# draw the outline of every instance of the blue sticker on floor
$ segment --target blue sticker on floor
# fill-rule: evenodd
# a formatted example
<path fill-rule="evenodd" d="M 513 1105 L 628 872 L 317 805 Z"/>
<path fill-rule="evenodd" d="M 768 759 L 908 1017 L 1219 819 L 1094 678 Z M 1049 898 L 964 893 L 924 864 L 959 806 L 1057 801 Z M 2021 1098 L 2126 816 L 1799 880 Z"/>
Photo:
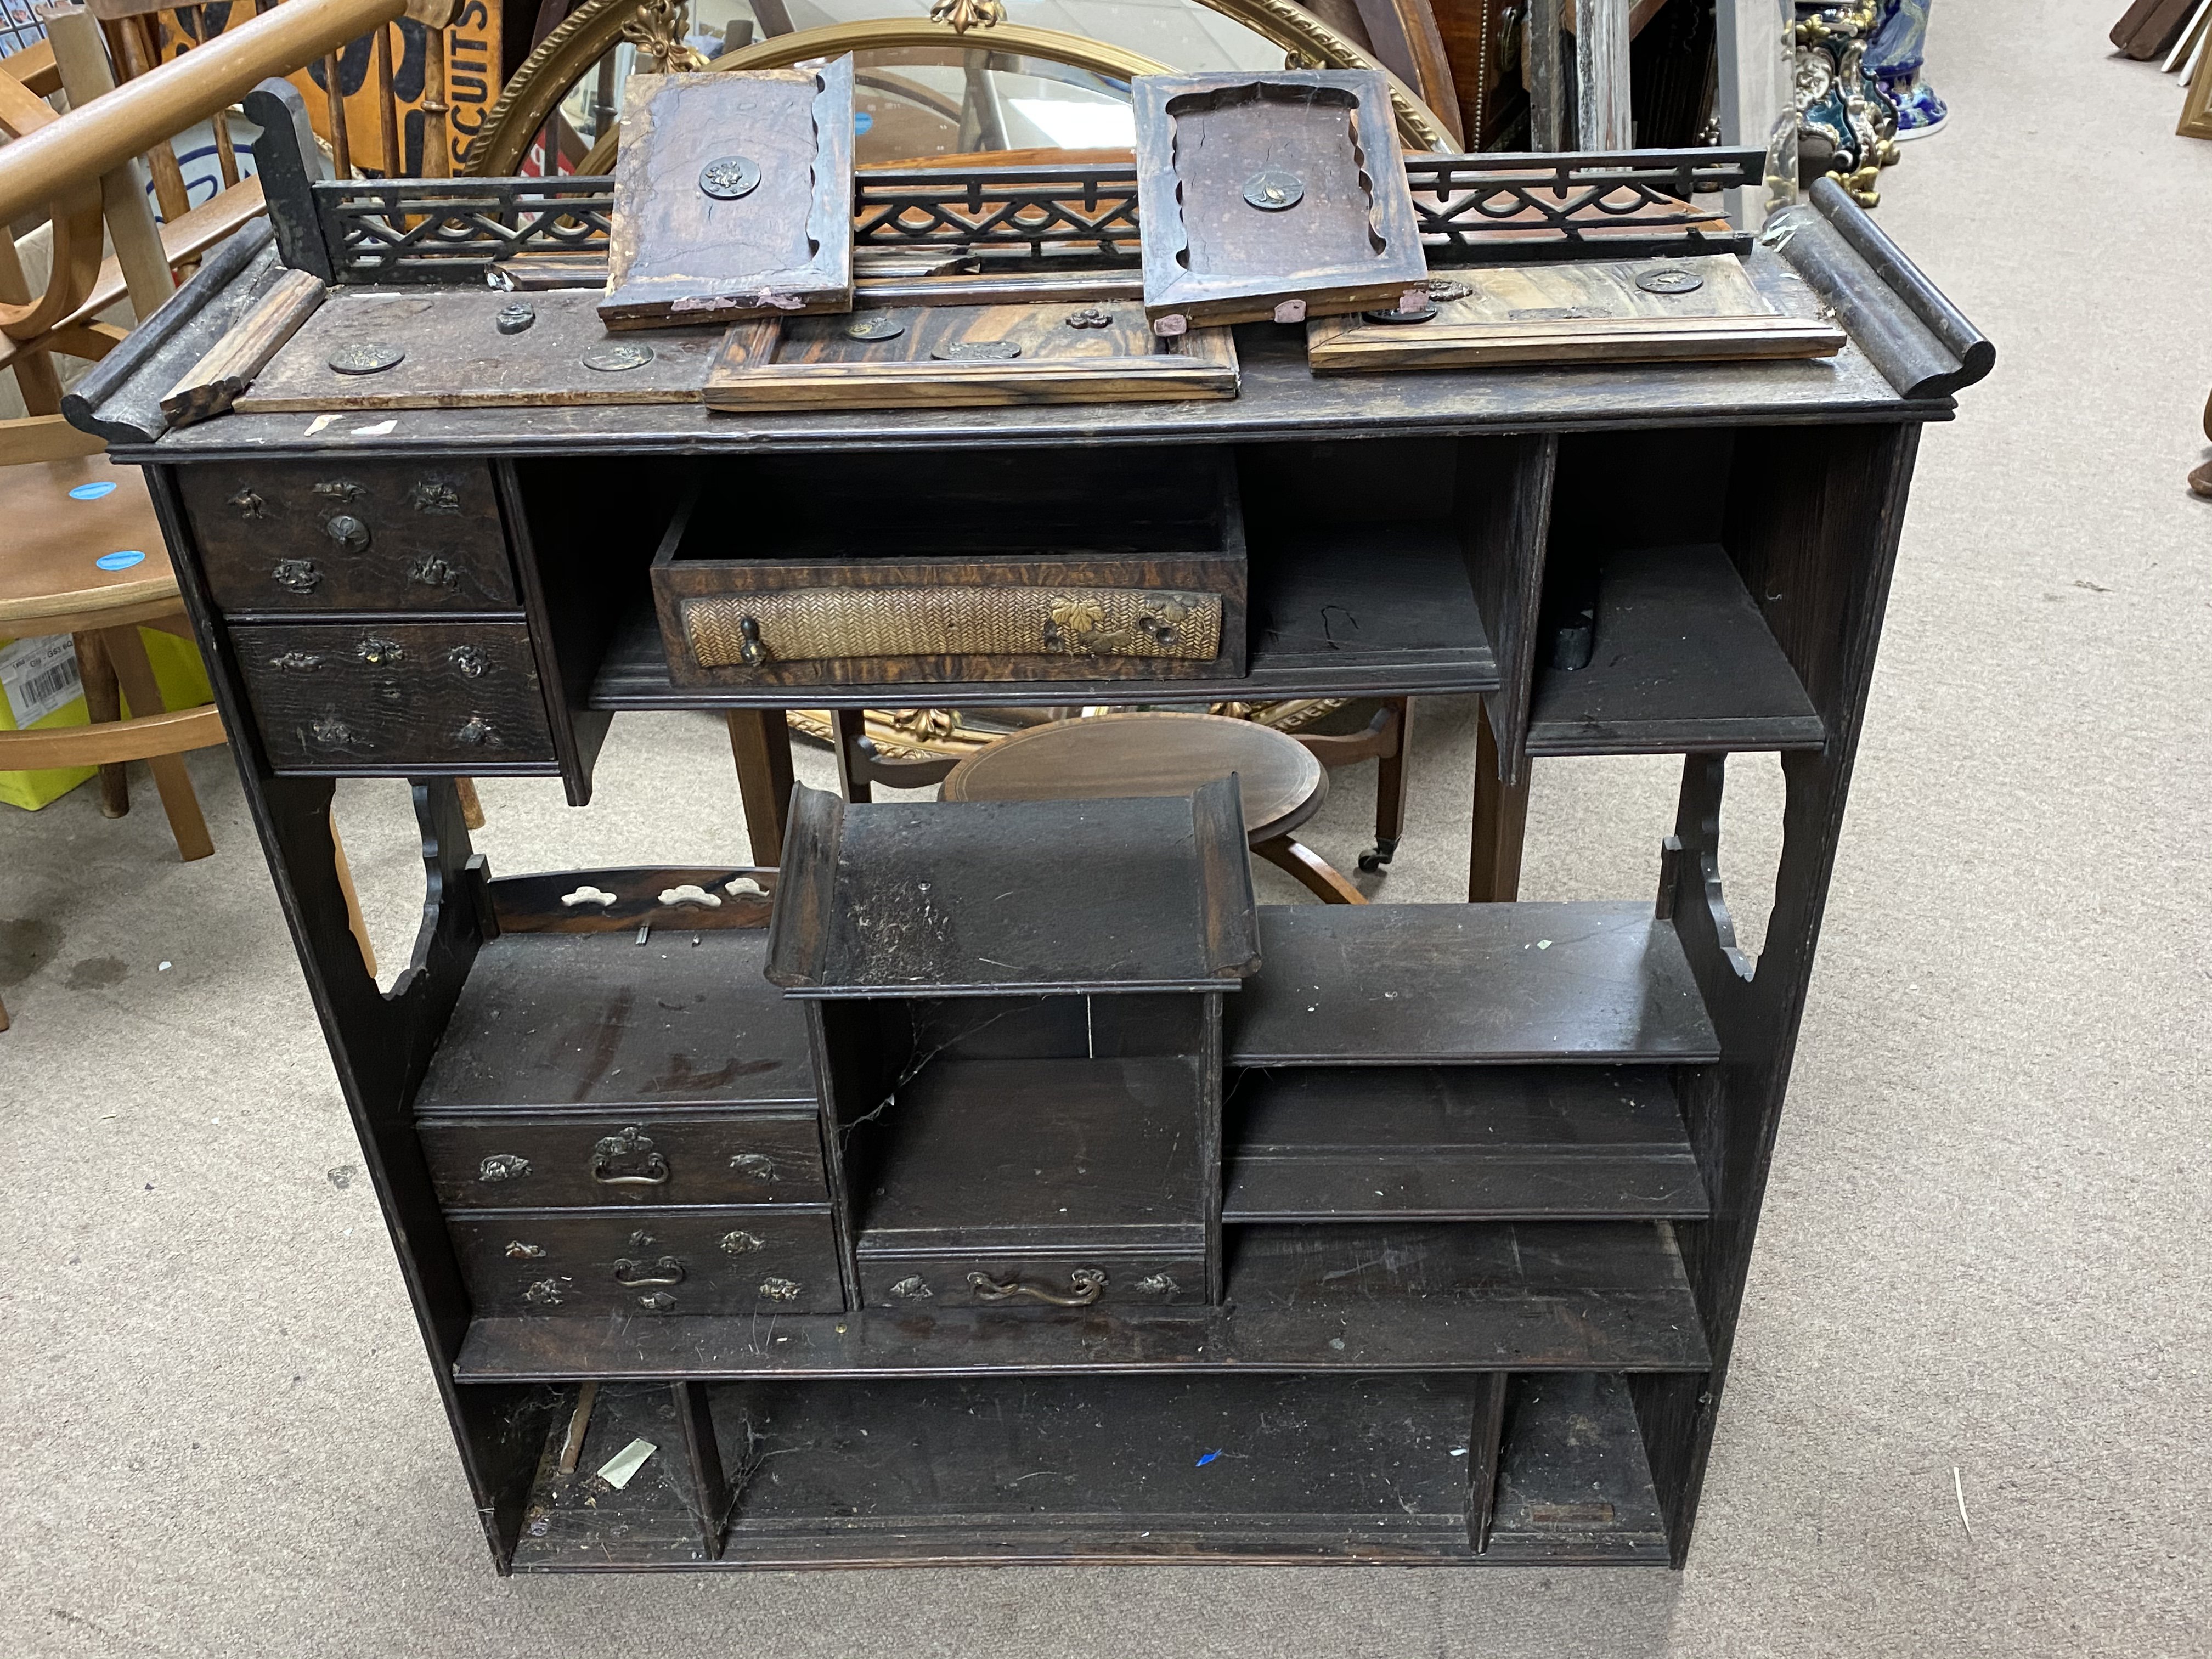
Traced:
<path fill-rule="evenodd" d="M 144 562 L 147 556 L 143 550 L 121 550 L 100 556 L 94 562 L 102 570 L 117 571 L 131 568 Z"/>
<path fill-rule="evenodd" d="M 112 480 L 85 483 L 71 488 L 67 493 L 70 498 L 80 501 L 94 501 L 101 499 L 113 492 L 118 486 Z"/>
<path fill-rule="evenodd" d="M 1198 1460 L 1195 1467 L 1204 1468 L 1218 1459 L 1223 1454 L 1218 1450 L 1207 1452 Z"/>

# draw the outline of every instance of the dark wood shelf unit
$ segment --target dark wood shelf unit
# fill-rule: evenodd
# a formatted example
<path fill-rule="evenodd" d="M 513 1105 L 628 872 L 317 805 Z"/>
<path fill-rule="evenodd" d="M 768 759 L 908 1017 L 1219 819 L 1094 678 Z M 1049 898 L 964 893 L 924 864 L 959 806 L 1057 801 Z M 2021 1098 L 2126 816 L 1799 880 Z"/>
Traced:
<path fill-rule="evenodd" d="M 1644 903 L 1582 902 L 1481 905 L 1263 906 L 1260 913 L 1263 972 L 1229 1008 L 1229 1063 L 1240 1066 L 1697 1062 L 1719 1059 L 1721 1046 L 1676 931 Z"/>
<path fill-rule="evenodd" d="M 1598 561 L 1595 651 L 1588 665 L 1570 671 L 1538 664 L 1525 752 L 1536 757 L 1818 749 L 1826 739 L 1824 724 L 1722 546 L 1708 544 L 1620 550 Z"/>
<path fill-rule="evenodd" d="M 1225 1102 L 1224 1224 L 1410 1220 L 1701 1219 L 1711 1212 L 1668 1070 L 1652 1066 L 1342 1067 L 1248 1068 L 1231 1079 Z"/>
<path fill-rule="evenodd" d="M 464 1382 L 549 1382 L 582 1378 L 698 1379 L 1235 1370 L 1278 1371 L 1612 1370 L 1698 1372 L 1710 1356 L 1675 1238 L 1668 1224 L 1550 1222 L 1234 1228 L 1224 1301 L 1214 1307 L 917 1308 L 817 1316 L 586 1320 L 522 1315 L 474 1320 L 454 1370 Z"/>
<path fill-rule="evenodd" d="M 1173 404 L 720 414 L 678 405 L 408 410 L 368 427 L 236 413 L 165 434 L 140 425 L 173 377 L 157 351 L 115 353 L 80 401 L 147 481 L 495 1567 L 504 1571 L 1127 1560 L 1683 1564 L 1690 1550 L 1844 811 L 1921 428 L 1990 367 L 1990 346 L 1831 184 L 1785 250 L 1747 256 L 1750 279 L 1790 316 L 1836 315 L 1853 339 L 1832 360 L 1313 375 L 1299 329 L 1241 327 L 1239 396 Z M 844 950 L 836 881 L 807 822 L 783 837 L 787 708 L 1182 703 L 1450 693 L 1484 698 L 1468 905 L 1305 906 L 1190 919 L 1246 853 L 1207 872 L 1147 819 L 1109 871 L 975 836 L 879 897 L 913 936 Z M 746 476 L 814 479 L 924 541 L 933 507 L 1017 476 L 1079 481 L 1104 545 L 1143 491 L 1112 482 L 1201 465 L 1234 483 L 1247 559 L 1246 672 L 1235 678 L 677 687 L 652 615 L 650 563 L 684 499 L 743 534 Z M 495 879 L 471 848 L 457 777 L 551 769 L 581 805 L 613 710 L 728 710 L 761 869 L 601 869 Z M 1683 751 L 1655 902 L 1514 903 L 1531 754 Z M 387 993 L 351 933 L 330 813 L 339 777 L 410 777 L 427 880 L 422 929 Z M 1738 949 L 1719 875 L 1728 751 L 1778 750 L 1787 792 L 1772 910 L 1757 961 Z M 264 719 L 256 677 L 361 661 L 365 634 L 465 615 L 442 572 L 514 578 L 474 605 L 509 632 L 514 678 L 457 642 L 330 675 L 331 732 Z M 1545 608 L 1598 568 L 1598 659 L 1572 673 L 1539 667 Z M 969 1181 L 1034 1226 L 1013 1248 L 984 1237 Z M 594 1473 L 634 1437 L 657 1449 L 620 1492 Z M 574 1473 L 556 1467 L 584 1384 L 599 1389 Z M 1158 1119 L 1182 1097 L 1193 1152 L 1156 1157 Z M 1147 1196 L 1186 1212 L 1166 1243 L 1141 1236 Z M 930 1291 L 894 1297 L 876 1268 L 892 1260 Z M 1224 1079 L 1243 1087 L 1224 1145 Z M 365 528 L 375 556 L 334 563 Z M 1301 1425 L 1255 1443 L 1274 1410 Z M 184 305 L 139 331 L 169 338 Z"/>
<path fill-rule="evenodd" d="M 987 1377 L 696 1385 L 603 1385 L 572 1474 L 558 1470 L 574 1397 L 564 1392 L 538 1463 L 514 1564 L 517 1571 L 599 1571 L 646 1567 L 787 1569 L 866 1565 L 894 1556 L 910 1564 L 974 1566 L 1053 1562 L 1434 1565 L 1665 1562 L 1667 1543 L 1634 1416 L 1616 1378 L 1571 1373 L 1539 1379 L 1408 1373 L 1389 1376 Z M 619 1492 L 594 1473 L 634 1437 L 651 1440 L 656 1451 Z M 712 1429 L 711 1462 L 693 1450 L 698 1416 Z"/>

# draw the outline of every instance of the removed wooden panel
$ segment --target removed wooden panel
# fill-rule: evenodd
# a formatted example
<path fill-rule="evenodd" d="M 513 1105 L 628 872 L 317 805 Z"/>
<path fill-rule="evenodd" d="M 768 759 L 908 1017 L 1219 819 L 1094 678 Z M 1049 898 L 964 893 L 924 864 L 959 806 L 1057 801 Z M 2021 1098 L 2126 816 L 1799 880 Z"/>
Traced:
<path fill-rule="evenodd" d="M 1427 275 L 1382 76 L 1375 70 L 1310 70 L 1139 77 L 1134 85 L 1146 311 L 1164 334 L 1200 322 L 1285 321 L 1395 305 Z"/>
<path fill-rule="evenodd" d="M 704 400 L 710 409 L 941 407 L 1075 402 L 1119 402 L 1234 397 L 1237 385 L 1237 354 L 1227 328 L 1200 329 L 1166 340 L 1153 336 L 1139 304 L 945 306 L 859 310 L 846 317 L 762 319 L 733 325 L 705 383 Z"/>
<path fill-rule="evenodd" d="M 1668 1074 L 1659 1067 L 1303 1068 L 1246 1072 L 1230 1091 L 1225 1223 L 1393 1219 L 1702 1218 L 1709 1207 Z"/>
<path fill-rule="evenodd" d="M 1705 1370 L 1711 1355 L 1672 1231 L 1666 1223 L 1547 1223 L 1243 1227 L 1231 1235 L 1224 1304 L 1213 1307 L 947 1308 L 936 1306 L 763 1321 L 744 1316 L 583 1319 L 514 1316 L 473 1320 L 455 1370 L 462 1382 L 647 1377 L 832 1376 L 1127 1371 Z"/>
<path fill-rule="evenodd" d="M 266 365 L 324 301 L 325 289 L 320 277 L 310 272 L 288 270 L 277 276 L 268 291 L 161 399 L 161 407 L 174 426 L 186 425 L 228 412 Z"/>
<path fill-rule="evenodd" d="M 848 55 L 817 69 L 631 77 L 623 96 L 624 139 L 617 159 L 607 290 L 599 314 L 614 326 L 635 328 L 800 312 L 849 310 L 852 302 L 853 64 Z"/>
<path fill-rule="evenodd" d="M 1525 752 L 1544 756 L 1818 749 L 1825 740 L 1825 726 L 1723 547 L 1707 544 L 1619 550 L 1602 556 L 1597 571 L 1595 648 L 1587 666 L 1570 672 L 1538 661 Z"/>
<path fill-rule="evenodd" d="M 1262 969 L 1226 1007 L 1228 1048 L 1233 1065 L 1352 1065 L 1717 1060 L 1720 1048 L 1674 929 L 1641 902 L 1260 907 Z"/>
<path fill-rule="evenodd" d="M 490 290 L 422 288 L 405 289 L 339 289 L 298 331 L 234 405 L 241 413 L 695 403 L 721 337 L 720 327 L 703 325 L 657 333 L 648 340 L 611 337 L 594 310 L 597 294 L 586 290 L 519 295 Z M 356 348 L 384 348 L 401 354 L 391 366 L 368 373 L 339 371 L 331 358 Z"/>
<path fill-rule="evenodd" d="M 1786 315 L 1757 290 L 1734 255 L 1460 269 L 1428 283 L 1430 315 L 1419 321 L 1334 317 L 1308 325 L 1308 362 L 1317 374 L 1525 363 L 1621 362 L 1681 359 L 1713 361 L 1824 356 L 1840 351 L 1847 335 L 1833 323 Z"/>

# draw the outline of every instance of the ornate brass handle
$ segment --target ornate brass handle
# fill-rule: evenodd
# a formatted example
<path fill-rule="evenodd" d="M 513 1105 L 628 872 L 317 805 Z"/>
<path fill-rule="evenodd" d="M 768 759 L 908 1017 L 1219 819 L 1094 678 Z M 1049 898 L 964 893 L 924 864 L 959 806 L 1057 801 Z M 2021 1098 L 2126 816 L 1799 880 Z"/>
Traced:
<path fill-rule="evenodd" d="M 613 1276 L 617 1282 L 625 1285 L 636 1286 L 675 1285 L 684 1280 L 685 1270 L 682 1262 L 673 1256 L 665 1255 L 650 1264 L 650 1272 L 641 1272 L 649 1265 L 625 1258 L 614 1263 Z"/>
<path fill-rule="evenodd" d="M 593 1180 L 601 1185 L 653 1186 L 667 1183 L 671 1174 L 664 1156 L 653 1148 L 653 1140 L 632 1127 L 616 1135 L 604 1138 L 596 1143 L 590 1169 Z M 641 1163 L 630 1167 L 620 1167 L 617 1160 L 641 1157 Z"/>
<path fill-rule="evenodd" d="M 1038 1285 L 1021 1282 L 1018 1279 L 999 1284 L 980 1271 L 969 1273 L 968 1281 L 979 1301 L 996 1303 L 1025 1298 L 1056 1306 L 1081 1307 L 1097 1303 L 1108 1283 L 1106 1273 L 1092 1267 L 1074 1269 L 1069 1275 L 1070 1291 L 1062 1293 Z"/>
<path fill-rule="evenodd" d="M 352 514 L 341 513 L 331 516 L 325 524 L 325 533 L 332 539 L 350 550 L 357 552 L 368 547 L 370 541 L 370 531 L 366 523 Z"/>

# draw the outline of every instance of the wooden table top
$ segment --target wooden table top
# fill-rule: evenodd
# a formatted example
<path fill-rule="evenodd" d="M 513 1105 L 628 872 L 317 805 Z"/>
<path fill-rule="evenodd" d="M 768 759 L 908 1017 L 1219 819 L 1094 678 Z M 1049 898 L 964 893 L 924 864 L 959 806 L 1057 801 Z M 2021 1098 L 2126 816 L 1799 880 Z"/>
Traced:
<path fill-rule="evenodd" d="M 1199 786 L 1233 773 L 1237 777 L 1249 841 L 1255 844 L 1290 833 L 1312 816 L 1328 796 L 1328 774 L 1318 760 L 1295 738 L 1251 721 L 1208 714 L 1162 711 L 1139 711 L 1050 722 L 999 740 L 965 759 L 944 780 L 942 796 L 950 800 L 1026 800 L 1151 797 L 1188 794 Z"/>

